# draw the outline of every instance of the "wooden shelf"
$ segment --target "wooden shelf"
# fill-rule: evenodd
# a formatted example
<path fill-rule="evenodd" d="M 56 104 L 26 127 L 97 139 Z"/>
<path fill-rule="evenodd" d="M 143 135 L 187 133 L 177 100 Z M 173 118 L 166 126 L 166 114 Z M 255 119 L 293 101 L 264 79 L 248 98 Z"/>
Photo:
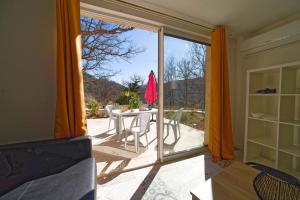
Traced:
<path fill-rule="evenodd" d="M 278 155 L 279 155 L 278 160 L 278 166 L 279 170 L 281 170 L 289 174 L 298 178 L 300 178 L 300 169 L 299 171 L 300 158 L 285 152 L 283 153 L 280 149 Z"/>
<path fill-rule="evenodd" d="M 288 146 L 290 147 L 285 147 L 279 148 L 279 151 L 293 155 L 297 157 L 300 157 L 300 148 L 298 147 L 292 146 Z"/>
<path fill-rule="evenodd" d="M 275 168 L 275 161 L 262 157 L 257 157 L 255 158 L 250 159 L 247 161 L 252 162 L 259 163 L 267 166 Z"/>
<path fill-rule="evenodd" d="M 260 118 L 252 117 L 249 116 L 248 118 L 251 119 L 264 121 L 269 122 L 273 122 L 274 123 L 275 122 L 276 124 L 277 120 L 276 118 L 274 119 L 270 118 L 272 119 L 269 118 L 261 117 Z"/>
<path fill-rule="evenodd" d="M 276 144 L 273 143 L 270 139 L 271 138 L 263 137 L 259 137 L 255 138 L 249 138 L 248 141 L 250 141 L 250 142 L 258 144 L 266 147 L 271 148 L 275 150 L 276 148 L 275 149 Z"/>
<path fill-rule="evenodd" d="M 247 85 L 246 108 L 245 144 L 244 161 L 260 163 L 264 165 L 276 168 L 294 176 L 300 178 L 300 145 L 300 120 L 300 62 L 293 63 L 266 68 L 252 69 L 247 71 Z M 255 92 L 265 88 L 276 88 L 277 93 L 263 94 Z M 260 117 L 253 117 L 250 113 L 263 113 L 264 115 Z"/>
<path fill-rule="evenodd" d="M 287 120 L 285 121 L 281 121 L 278 123 L 283 124 L 296 126 L 300 126 L 300 121 L 298 120 Z"/>
<path fill-rule="evenodd" d="M 282 96 L 300 96 L 300 94 L 279 94 Z"/>
<path fill-rule="evenodd" d="M 264 94 L 258 93 L 252 93 L 248 95 L 251 96 L 260 96 L 273 97 L 277 97 L 280 95 L 277 93 Z"/>
<path fill-rule="evenodd" d="M 300 178 L 300 171 L 292 169 L 293 170 L 288 169 L 288 170 L 283 169 L 279 169 L 285 172 L 286 173 L 298 178 L 299 180 Z"/>

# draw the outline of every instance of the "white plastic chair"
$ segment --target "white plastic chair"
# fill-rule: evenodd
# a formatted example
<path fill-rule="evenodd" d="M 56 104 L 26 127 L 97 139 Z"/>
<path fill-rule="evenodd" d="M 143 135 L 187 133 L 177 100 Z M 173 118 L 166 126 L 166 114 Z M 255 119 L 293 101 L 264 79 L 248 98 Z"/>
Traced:
<path fill-rule="evenodd" d="M 149 113 L 143 113 L 136 116 L 135 116 L 131 123 L 130 128 L 130 129 L 125 130 L 125 148 L 127 148 L 127 138 L 128 134 L 132 134 L 134 136 L 135 148 L 135 152 L 137 153 L 139 152 L 139 148 L 140 136 L 144 134 L 146 138 L 146 143 L 147 143 L 146 147 L 148 148 L 149 143 L 148 142 L 147 132 L 149 132 L 150 128 L 150 120 L 151 114 Z M 139 129 L 139 131 L 133 131 L 134 124 L 135 124 L 138 119 L 140 124 Z"/>
<path fill-rule="evenodd" d="M 116 117 L 112 115 L 113 105 L 107 105 L 105 108 L 106 111 L 109 117 L 109 119 L 108 132 L 110 129 L 110 125 L 112 120 L 114 120 L 114 126 L 118 119 L 116 118 L 118 117 Z M 122 119 L 121 119 L 125 130 L 125 125 L 123 117 Z M 113 127 L 116 128 L 116 126 Z M 119 128 L 121 128 L 120 126 Z"/>
<path fill-rule="evenodd" d="M 179 139 L 177 137 L 177 129 L 179 134 L 179 138 L 181 137 L 180 128 L 180 121 L 182 116 L 182 112 L 184 108 L 179 108 L 181 109 L 177 110 L 173 116 L 169 121 L 170 122 L 166 122 L 163 124 L 167 126 L 167 135 L 166 137 L 170 136 L 169 135 L 169 129 L 170 129 L 169 127 L 171 126 L 173 130 L 175 139 L 175 140 Z"/>

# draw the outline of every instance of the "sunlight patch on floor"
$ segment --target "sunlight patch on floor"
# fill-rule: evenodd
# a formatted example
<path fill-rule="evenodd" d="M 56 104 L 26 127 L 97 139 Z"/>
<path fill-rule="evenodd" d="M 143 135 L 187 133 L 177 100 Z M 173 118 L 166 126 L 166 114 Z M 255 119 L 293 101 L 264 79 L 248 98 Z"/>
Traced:
<path fill-rule="evenodd" d="M 218 165 L 210 160 L 210 156 L 207 154 L 164 165 L 158 165 L 111 176 L 100 178 L 98 180 L 98 199 L 111 200 L 143 199 L 169 199 L 182 200 L 191 199 L 190 191 L 209 178 L 219 173 L 223 169 Z"/>
<path fill-rule="evenodd" d="M 132 135 L 128 135 L 128 141 L 127 146 L 125 149 L 124 135 L 119 136 L 114 128 L 112 123 L 109 131 L 108 128 L 108 118 L 104 118 L 100 119 L 88 119 L 88 133 L 92 138 L 93 150 L 93 154 L 96 159 L 98 171 L 98 176 L 102 176 L 112 172 L 125 170 L 153 163 L 157 161 L 157 145 L 156 122 L 151 122 L 150 130 L 147 134 L 149 142 L 148 146 L 144 135 L 140 137 L 139 152 L 135 153 L 134 139 Z M 203 146 L 204 132 L 182 124 L 180 127 L 181 129 L 181 137 L 176 140 L 171 130 L 168 135 L 166 129 L 165 130 L 164 150 L 165 154 L 169 154 L 189 149 L 193 147 L 199 147 Z M 129 127 L 132 119 L 130 117 L 124 119 L 125 123 L 125 127 Z M 115 162 L 117 164 L 111 164 Z"/>

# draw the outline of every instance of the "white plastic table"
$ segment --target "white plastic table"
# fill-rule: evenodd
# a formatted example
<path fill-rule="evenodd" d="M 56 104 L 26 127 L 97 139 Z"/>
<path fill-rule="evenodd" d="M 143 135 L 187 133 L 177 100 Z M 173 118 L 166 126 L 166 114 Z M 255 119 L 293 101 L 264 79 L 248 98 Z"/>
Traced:
<path fill-rule="evenodd" d="M 112 110 L 112 115 L 116 117 L 117 117 L 116 127 L 116 131 L 118 135 L 121 135 L 122 131 L 122 122 L 121 124 L 122 117 L 133 116 L 135 116 L 144 113 L 149 113 L 156 114 L 158 111 L 158 109 L 154 108 L 153 107 L 150 111 L 149 109 L 145 110 L 133 109 L 133 111 L 130 110 L 123 112 L 122 111 L 118 109 Z"/>

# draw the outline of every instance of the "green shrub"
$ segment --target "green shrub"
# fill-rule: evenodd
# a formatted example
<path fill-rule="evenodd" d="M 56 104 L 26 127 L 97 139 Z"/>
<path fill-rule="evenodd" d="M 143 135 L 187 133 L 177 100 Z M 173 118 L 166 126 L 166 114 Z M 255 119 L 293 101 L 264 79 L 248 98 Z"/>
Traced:
<path fill-rule="evenodd" d="M 101 106 L 97 101 L 97 100 L 92 98 L 88 100 L 87 105 L 86 105 L 89 110 L 90 108 L 90 113 L 93 115 L 97 115 L 97 113 L 99 109 Z"/>
<path fill-rule="evenodd" d="M 164 111 L 164 117 L 168 119 L 171 119 L 174 115 L 175 112 L 173 111 Z"/>
<path fill-rule="evenodd" d="M 134 95 L 132 96 L 131 96 L 128 103 L 129 105 L 129 109 L 135 109 L 139 107 L 139 99 L 138 95 Z"/>
<path fill-rule="evenodd" d="M 122 92 L 116 101 L 116 103 L 118 103 L 120 105 L 127 105 L 129 104 L 129 100 L 133 97 L 135 98 L 137 95 L 137 93 L 130 91 L 126 91 Z"/>
<path fill-rule="evenodd" d="M 181 123 L 186 125 L 200 130 L 204 130 L 205 120 L 205 115 L 204 113 L 200 113 L 193 111 L 191 112 L 183 112 L 182 115 L 180 122 Z M 173 111 L 165 111 L 164 114 L 164 118 L 171 119 L 173 116 L 174 118 L 175 112 Z"/>
<path fill-rule="evenodd" d="M 87 111 L 86 115 L 87 119 L 92 119 L 103 118 L 107 118 L 107 114 L 104 112 L 103 111 L 101 112 L 92 113 L 90 109 L 89 111 Z"/>

